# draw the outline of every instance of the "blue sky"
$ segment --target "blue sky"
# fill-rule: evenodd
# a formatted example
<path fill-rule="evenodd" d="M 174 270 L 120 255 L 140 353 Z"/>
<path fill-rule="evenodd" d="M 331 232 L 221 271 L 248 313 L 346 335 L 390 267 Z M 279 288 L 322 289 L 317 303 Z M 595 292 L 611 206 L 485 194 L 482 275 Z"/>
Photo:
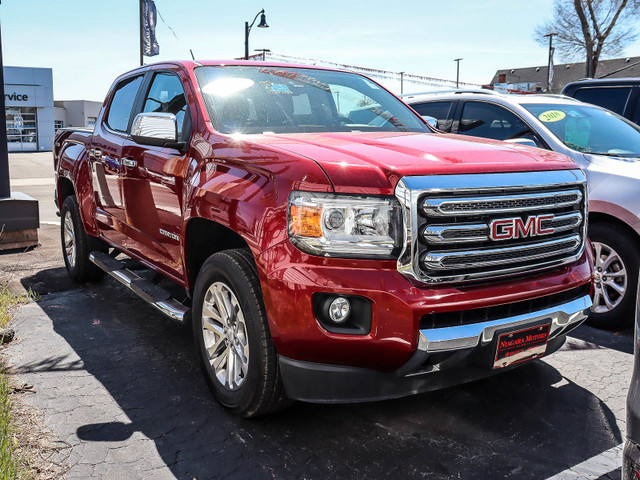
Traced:
<path fill-rule="evenodd" d="M 309 2 L 302 0 L 255 1 L 181 0 L 155 0 L 159 11 L 177 35 L 177 39 L 160 19 L 157 33 L 161 55 L 144 60 L 149 63 L 159 60 L 190 58 L 189 49 L 193 49 L 196 58 L 225 59 L 243 56 L 244 49 L 244 21 L 250 21 L 262 7 L 266 10 L 269 29 L 252 29 L 249 48 L 268 48 L 280 54 L 308 57 L 361 66 L 455 80 L 455 58 L 462 57 L 460 80 L 486 84 L 498 68 L 546 65 L 548 51 L 533 40 L 533 32 L 536 25 L 552 15 L 553 0 L 524 1 L 520 0 L 380 1 L 335 1 Z M 0 9 L 4 58 L 4 65 L 53 67 L 55 99 L 84 99 L 101 101 L 114 78 L 121 73 L 138 65 L 138 0 L 3 0 Z M 634 42 L 625 52 L 627 56 L 640 55 L 640 42 Z"/>

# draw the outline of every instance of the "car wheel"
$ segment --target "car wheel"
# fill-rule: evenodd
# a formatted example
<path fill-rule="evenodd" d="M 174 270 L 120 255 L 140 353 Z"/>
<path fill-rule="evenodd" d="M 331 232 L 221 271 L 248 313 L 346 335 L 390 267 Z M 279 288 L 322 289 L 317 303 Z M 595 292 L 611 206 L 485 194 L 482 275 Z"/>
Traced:
<path fill-rule="evenodd" d="M 608 329 L 615 329 L 631 324 L 635 307 L 638 276 L 638 259 L 636 251 L 635 239 L 619 227 L 612 224 L 596 223 L 589 226 L 589 236 L 593 247 L 595 268 L 594 301 L 588 323 L 593 326 Z"/>
<path fill-rule="evenodd" d="M 89 260 L 89 253 L 94 250 L 106 251 L 106 246 L 99 239 L 87 235 L 84 229 L 80 215 L 78 203 L 75 194 L 66 198 L 63 203 L 61 211 L 61 237 L 62 251 L 65 265 L 70 276 L 75 282 L 82 282 L 99 279 L 103 277 L 105 272 L 99 268 Z"/>
<path fill-rule="evenodd" d="M 270 334 L 257 272 L 252 255 L 249 250 L 238 249 L 219 252 L 208 258 L 198 275 L 194 293 L 193 322 L 194 336 L 202 368 L 213 395 L 220 404 L 245 417 L 254 417 L 273 412 L 285 406 L 288 402 L 284 394 L 277 356 Z"/>

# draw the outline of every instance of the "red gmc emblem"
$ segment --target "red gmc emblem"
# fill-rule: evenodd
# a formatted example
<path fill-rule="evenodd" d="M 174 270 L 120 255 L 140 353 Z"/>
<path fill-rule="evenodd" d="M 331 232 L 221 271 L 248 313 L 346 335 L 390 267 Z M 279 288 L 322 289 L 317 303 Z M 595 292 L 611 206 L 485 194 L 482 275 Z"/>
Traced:
<path fill-rule="evenodd" d="M 507 240 L 545 235 L 554 233 L 555 228 L 542 228 L 542 222 L 548 220 L 553 220 L 555 217 L 551 213 L 546 215 L 532 216 L 528 217 L 525 222 L 522 218 L 517 217 L 506 219 L 493 220 L 490 224 L 490 238 L 495 241 L 500 240 Z"/>

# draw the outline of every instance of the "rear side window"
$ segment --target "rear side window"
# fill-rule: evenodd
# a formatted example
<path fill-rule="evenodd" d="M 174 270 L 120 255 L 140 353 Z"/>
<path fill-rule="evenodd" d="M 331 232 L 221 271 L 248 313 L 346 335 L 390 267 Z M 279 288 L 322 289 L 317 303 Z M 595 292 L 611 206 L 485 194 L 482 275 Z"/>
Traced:
<path fill-rule="evenodd" d="M 113 130 L 121 132 L 126 132 L 134 105 L 135 99 L 143 77 L 139 76 L 133 78 L 127 79 L 118 84 L 110 105 L 106 121 L 107 126 Z"/>
<path fill-rule="evenodd" d="M 437 128 L 445 131 L 450 128 L 450 113 L 453 102 L 451 101 L 445 101 L 441 102 L 435 102 L 411 105 L 421 116 L 429 116 L 435 118 L 437 121 Z"/>
<path fill-rule="evenodd" d="M 530 131 L 529 127 L 516 115 L 502 107 L 490 104 L 475 102 L 466 102 L 464 106 L 459 128 L 459 134 L 476 136 L 498 140 L 503 140 L 522 137 Z"/>
<path fill-rule="evenodd" d="M 575 93 L 574 98 L 581 101 L 597 105 L 603 107 L 621 115 L 623 115 L 628 98 L 631 91 L 631 87 L 602 87 L 600 88 L 584 88 L 578 89 Z"/>

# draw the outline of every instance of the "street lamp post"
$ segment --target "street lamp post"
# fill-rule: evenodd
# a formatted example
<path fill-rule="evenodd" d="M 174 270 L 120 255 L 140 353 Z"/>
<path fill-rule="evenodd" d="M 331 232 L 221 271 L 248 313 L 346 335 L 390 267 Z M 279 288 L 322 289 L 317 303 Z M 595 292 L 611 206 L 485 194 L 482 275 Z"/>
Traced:
<path fill-rule="evenodd" d="M 258 52 L 262 52 L 262 61 L 266 61 L 266 53 L 272 51 L 269 49 L 254 49 L 254 51 Z"/>
<path fill-rule="evenodd" d="M 258 16 L 262 16 L 260 22 L 257 26 L 259 28 L 267 28 L 269 27 L 266 22 L 266 18 L 264 8 L 259 12 L 258 12 L 251 23 L 245 22 L 245 57 L 244 55 L 245 60 L 248 60 L 249 54 L 249 35 L 250 31 L 258 17 Z"/>
<path fill-rule="evenodd" d="M 460 61 L 464 59 L 462 58 L 458 58 L 453 60 L 457 63 L 456 72 L 456 89 L 459 88 L 459 79 L 460 65 Z"/>
<path fill-rule="evenodd" d="M 551 32 L 543 36 L 545 37 L 549 37 L 549 44 L 548 65 L 547 78 L 546 87 L 547 93 L 550 93 L 550 89 L 551 81 L 550 77 L 551 75 L 551 67 L 553 51 L 552 42 L 553 36 L 555 36 L 559 34 L 555 32 Z"/>
<path fill-rule="evenodd" d="M 399 72 L 400 76 L 401 90 L 401 94 L 403 94 L 403 89 L 404 77 L 404 73 L 406 72 Z"/>

